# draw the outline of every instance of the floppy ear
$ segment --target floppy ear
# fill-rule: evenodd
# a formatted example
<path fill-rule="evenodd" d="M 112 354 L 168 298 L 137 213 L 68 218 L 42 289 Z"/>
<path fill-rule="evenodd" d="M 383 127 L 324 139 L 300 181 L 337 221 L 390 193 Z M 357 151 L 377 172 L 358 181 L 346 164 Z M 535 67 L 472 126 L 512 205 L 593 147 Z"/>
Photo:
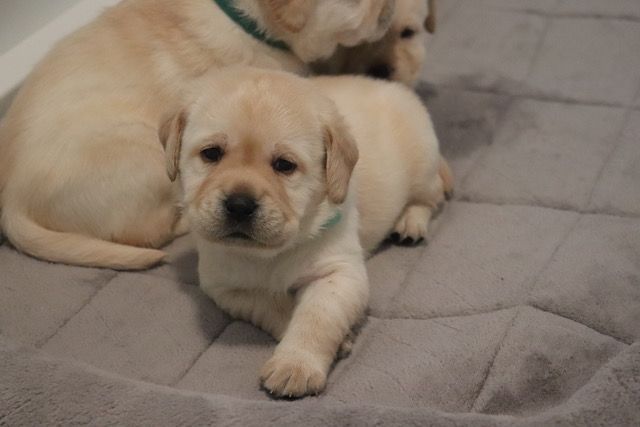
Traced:
<path fill-rule="evenodd" d="M 316 0 L 263 0 L 269 14 L 275 22 L 289 32 L 296 33 L 302 30 L 311 14 L 316 3 Z"/>
<path fill-rule="evenodd" d="M 346 197 L 348 191 L 349 183 L 353 170 L 358 160 L 359 155 L 357 146 L 343 118 L 336 111 L 332 116 L 330 124 L 326 127 L 325 136 L 326 162 L 326 175 L 327 191 L 329 199 L 332 203 L 337 204 L 343 203 Z"/>
<path fill-rule="evenodd" d="M 182 142 L 183 132 L 186 125 L 186 112 L 182 109 L 180 112 L 165 119 L 161 124 L 158 135 L 161 142 L 165 150 L 167 174 L 172 182 L 176 180 L 179 170 L 179 161 Z"/>
<path fill-rule="evenodd" d="M 428 0 L 428 8 L 429 10 L 428 15 L 424 23 L 424 26 L 427 31 L 432 34 L 436 31 L 436 13 L 435 0 Z"/>

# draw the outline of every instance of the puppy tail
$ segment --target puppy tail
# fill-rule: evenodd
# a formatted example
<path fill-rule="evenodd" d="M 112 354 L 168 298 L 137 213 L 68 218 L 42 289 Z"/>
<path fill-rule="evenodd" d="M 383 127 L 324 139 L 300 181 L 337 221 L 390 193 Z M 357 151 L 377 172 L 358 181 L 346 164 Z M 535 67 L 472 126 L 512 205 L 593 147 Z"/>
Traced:
<path fill-rule="evenodd" d="M 442 157 L 440 157 L 439 170 L 439 175 L 443 183 L 443 189 L 444 195 L 446 200 L 450 200 L 453 196 L 454 188 L 454 180 L 452 172 L 446 160 Z"/>
<path fill-rule="evenodd" d="M 53 231 L 45 228 L 35 222 L 22 213 L 10 210 L 9 206 L 5 206 L 2 213 L 2 227 L 9 241 L 18 249 L 32 256 L 49 261 L 81 266 L 109 268 L 120 270 L 139 270 L 148 268 L 161 262 L 165 258 L 165 253 L 159 250 L 142 248 L 115 243 L 79 234 Z"/>

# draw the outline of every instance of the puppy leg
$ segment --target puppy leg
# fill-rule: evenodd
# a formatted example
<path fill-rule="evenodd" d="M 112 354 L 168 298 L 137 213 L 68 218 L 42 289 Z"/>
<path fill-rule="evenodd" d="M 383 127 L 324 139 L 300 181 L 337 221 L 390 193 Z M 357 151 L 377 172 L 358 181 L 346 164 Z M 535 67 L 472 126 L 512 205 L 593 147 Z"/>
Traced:
<path fill-rule="evenodd" d="M 447 163 L 441 157 L 437 170 L 433 167 L 423 169 L 412 177 L 412 181 L 408 204 L 397 222 L 391 235 L 391 240 L 402 245 L 411 245 L 419 243 L 426 238 L 430 221 L 433 214 L 445 200 L 448 192 L 453 190 L 453 179 Z"/>
<path fill-rule="evenodd" d="M 442 189 L 442 182 L 438 176 L 429 187 L 416 193 L 417 197 L 412 198 L 416 200 L 407 206 L 397 222 L 390 237 L 392 241 L 401 245 L 410 246 L 419 243 L 425 239 L 428 231 L 431 218 L 433 214 L 444 201 L 444 193 Z"/>
<path fill-rule="evenodd" d="M 295 303 L 294 296 L 289 294 L 281 293 L 278 294 L 257 289 L 248 290 L 242 289 L 223 289 L 213 291 L 211 295 L 218 306 L 233 317 L 250 322 L 271 334 L 276 340 L 280 341 L 284 334 L 291 318 Z"/>
<path fill-rule="evenodd" d="M 260 377 L 263 387 L 276 396 L 285 397 L 298 397 L 318 393 L 325 388 L 327 375 L 338 350 L 353 326 L 363 315 L 368 299 L 368 283 L 363 263 L 354 266 L 351 262 L 349 266 L 340 266 L 337 271 L 310 284 L 298 291 L 297 302 L 288 328 L 270 360 L 263 366 Z"/>
<path fill-rule="evenodd" d="M 290 321 L 295 304 L 294 297 L 289 294 L 275 294 L 259 290 L 251 290 L 233 289 L 216 292 L 214 299 L 217 305 L 233 317 L 250 322 L 269 333 L 277 340 L 281 340 Z M 345 358 L 350 354 L 356 334 L 351 330 L 341 344 L 339 351 L 339 358 Z"/>

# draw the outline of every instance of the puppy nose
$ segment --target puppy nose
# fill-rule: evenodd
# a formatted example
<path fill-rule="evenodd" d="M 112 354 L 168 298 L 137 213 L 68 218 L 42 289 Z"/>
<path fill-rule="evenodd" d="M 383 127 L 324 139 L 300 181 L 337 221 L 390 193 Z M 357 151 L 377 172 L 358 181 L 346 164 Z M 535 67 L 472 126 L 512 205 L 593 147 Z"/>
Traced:
<path fill-rule="evenodd" d="M 367 72 L 367 74 L 373 77 L 383 79 L 389 79 L 393 71 L 389 64 L 381 63 L 371 66 Z"/>
<path fill-rule="evenodd" d="M 224 203 L 228 217 L 238 221 L 244 221 L 250 218 L 257 208 L 258 206 L 256 200 L 252 197 L 246 194 L 232 194 L 227 197 Z"/>

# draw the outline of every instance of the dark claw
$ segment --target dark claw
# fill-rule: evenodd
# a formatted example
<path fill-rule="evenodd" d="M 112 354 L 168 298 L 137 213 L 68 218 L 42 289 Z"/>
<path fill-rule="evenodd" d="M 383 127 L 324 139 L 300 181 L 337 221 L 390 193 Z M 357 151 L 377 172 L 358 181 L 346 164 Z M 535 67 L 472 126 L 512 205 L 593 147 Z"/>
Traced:
<path fill-rule="evenodd" d="M 400 234 L 396 232 L 393 232 L 389 237 L 390 241 L 394 243 L 398 243 L 400 240 Z"/>
<path fill-rule="evenodd" d="M 447 200 L 448 201 L 452 199 L 454 194 L 453 195 L 453 190 L 449 191 L 445 191 L 444 194 L 445 200 Z"/>
<path fill-rule="evenodd" d="M 410 237 L 405 237 L 400 243 L 401 245 L 406 246 L 412 246 L 414 243 L 414 239 Z"/>

